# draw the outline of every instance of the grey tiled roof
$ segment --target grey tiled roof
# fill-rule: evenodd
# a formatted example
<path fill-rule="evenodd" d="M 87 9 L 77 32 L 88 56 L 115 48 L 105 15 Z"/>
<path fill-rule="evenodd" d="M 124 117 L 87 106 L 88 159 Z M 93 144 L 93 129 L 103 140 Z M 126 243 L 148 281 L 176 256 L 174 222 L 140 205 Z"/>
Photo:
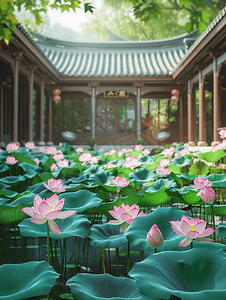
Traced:
<path fill-rule="evenodd" d="M 184 38 L 192 38 L 195 33 L 189 35 L 187 34 L 171 38 L 159 40 L 145 41 L 125 41 L 95 42 L 73 42 L 61 41 L 37 35 L 36 42 L 45 54 L 48 59 L 55 67 L 62 76 L 69 76 L 82 77 L 89 76 L 99 77 L 137 76 L 164 76 L 171 75 L 174 69 L 184 56 L 187 50 L 184 43 Z"/>

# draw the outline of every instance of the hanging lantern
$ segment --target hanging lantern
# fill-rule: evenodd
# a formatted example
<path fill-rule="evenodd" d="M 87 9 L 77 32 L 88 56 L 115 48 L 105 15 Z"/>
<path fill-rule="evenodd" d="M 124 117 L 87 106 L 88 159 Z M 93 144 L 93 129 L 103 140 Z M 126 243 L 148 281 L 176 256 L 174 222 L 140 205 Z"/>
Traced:
<path fill-rule="evenodd" d="M 53 95 L 58 96 L 61 94 L 61 90 L 59 89 L 54 89 L 53 91 Z"/>
<path fill-rule="evenodd" d="M 175 96 L 179 95 L 179 90 L 175 89 L 174 88 L 171 92 L 172 95 Z"/>
<path fill-rule="evenodd" d="M 173 102 L 178 102 L 179 101 L 179 97 L 175 95 L 176 96 L 172 96 L 171 99 Z"/>
<path fill-rule="evenodd" d="M 53 97 L 53 101 L 57 103 L 57 102 L 61 101 L 61 96 L 56 95 L 54 96 Z"/>

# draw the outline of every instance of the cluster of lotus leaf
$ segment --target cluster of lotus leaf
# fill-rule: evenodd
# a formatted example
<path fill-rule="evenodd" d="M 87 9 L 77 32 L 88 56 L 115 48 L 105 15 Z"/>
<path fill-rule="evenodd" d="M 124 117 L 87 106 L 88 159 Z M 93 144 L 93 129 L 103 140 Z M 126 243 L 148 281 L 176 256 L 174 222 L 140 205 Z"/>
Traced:
<path fill-rule="evenodd" d="M 201 175 L 213 183 L 211 187 L 216 190 L 226 188 L 226 175 L 214 164 L 225 158 L 226 154 L 225 150 L 221 149 L 204 153 L 197 151 L 193 153 L 188 151 L 184 153 L 186 146 L 174 145 L 174 149 L 170 156 L 164 156 L 162 152 L 151 156 L 140 147 L 117 152 L 113 151 L 106 153 L 98 151 L 75 151 L 65 143 L 48 152 L 37 153 L 21 148 L 12 152 L 0 151 L 0 224 L 9 224 L 18 225 L 21 236 L 37 238 L 47 236 L 46 224 L 34 224 L 22 210 L 26 207 L 34 207 L 34 199 L 37 194 L 43 199 L 49 198 L 55 193 L 46 187 L 51 179 L 62 181 L 63 186 L 67 186 L 64 192 L 59 191 L 58 195 L 59 199 L 65 199 L 62 212 L 69 210 L 77 210 L 76 214 L 64 219 L 55 220 L 61 231 L 60 235 L 50 231 L 50 238 L 55 239 L 73 237 L 88 238 L 91 245 L 97 248 L 119 248 L 128 243 L 149 254 L 146 258 L 130 267 L 129 278 L 117 277 L 107 274 L 78 274 L 68 280 L 65 285 L 70 286 L 72 295 L 78 300 L 117 299 L 135 299 L 139 300 L 168 299 L 173 295 L 188 300 L 198 299 L 203 300 L 226 300 L 226 248 L 225 244 L 193 241 L 193 250 L 188 247 L 178 247 L 183 237 L 174 232 L 169 221 L 179 221 L 184 214 L 191 219 L 190 213 L 172 206 L 175 203 L 181 203 L 185 207 L 196 205 L 201 205 L 206 215 L 212 215 L 212 210 L 210 206 L 204 204 L 200 197 L 191 185 L 196 177 Z M 0 300 L 17 300 L 42 295 L 49 293 L 59 275 L 46 261 L 33 261 L 20 264 L 3 264 L 0 268 Z M 89 218 L 89 211 L 105 216 L 108 221 L 113 219 L 109 212 L 115 206 L 119 207 L 122 203 L 130 205 L 136 204 L 147 210 L 150 214 L 135 219 L 124 232 L 119 232 L 120 225 L 104 224 L 94 224 Z M 158 248 L 158 253 L 154 253 L 154 249 L 147 243 L 147 234 L 154 223 L 158 226 L 164 238 L 164 244 Z M 156 171 L 161 159 L 168 159 L 169 163 L 165 168 L 169 170 L 167 175 L 162 175 Z M 214 216 L 226 216 L 226 205 L 213 205 Z M 223 222 L 219 227 L 217 233 L 220 238 L 226 238 L 226 226 Z M 120 187 L 113 183 L 117 177 L 124 178 L 129 183 Z M 67 163 L 64 168 L 57 164 L 57 152 Z M 11 165 L 5 162 L 8 156 L 15 158 L 16 163 Z M 91 153 L 91 155 L 82 155 L 86 153 Z"/>

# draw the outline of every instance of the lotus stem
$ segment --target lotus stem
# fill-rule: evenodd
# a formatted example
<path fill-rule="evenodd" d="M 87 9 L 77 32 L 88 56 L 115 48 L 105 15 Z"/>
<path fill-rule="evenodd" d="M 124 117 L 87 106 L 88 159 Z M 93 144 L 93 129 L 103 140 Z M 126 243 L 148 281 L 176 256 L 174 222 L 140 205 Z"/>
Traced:
<path fill-rule="evenodd" d="M 50 247 L 51 251 L 52 263 L 52 264 L 55 269 L 54 258 L 53 249 L 52 245 L 52 241 L 50 238 Z"/>
<path fill-rule="evenodd" d="M 67 267 L 66 252 L 66 238 L 63 239 L 64 250 L 64 254 L 65 268 L 65 279 L 66 281 Z"/>
<path fill-rule="evenodd" d="M 116 251 L 116 259 L 117 257 L 116 264 L 116 269 L 117 277 L 119 277 L 119 249 L 117 246 Z"/>
<path fill-rule="evenodd" d="M 215 231 L 215 222 L 214 211 L 213 206 L 211 203 L 212 217 L 213 224 L 213 228 Z M 216 242 L 216 233 L 214 232 L 214 239 Z"/>
<path fill-rule="evenodd" d="M 47 225 L 47 248 L 48 262 L 50 265 L 50 244 L 49 229 L 48 222 L 46 223 Z M 47 300 L 51 299 L 50 298 L 50 294 L 48 292 L 47 296 Z"/>
<path fill-rule="evenodd" d="M 128 277 L 130 262 L 130 244 L 128 241 L 128 250 L 127 263 L 127 277 Z"/>
<path fill-rule="evenodd" d="M 157 248 L 154 248 L 154 253 L 157 253 Z"/>
<path fill-rule="evenodd" d="M 193 239 L 191 243 L 190 246 L 191 244 L 191 249 L 193 249 Z"/>
<path fill-rule="evenodd" d="M 142 262 L 143 258 L 143 250 L 141 250 L 139 249 L 141 260 Z"/>
<path fill-rule="evenodd" d="M 86 264 L 88 268 L 89 260 L 89 241 L 87 237 L 87 263 Z"/>
<path fill-rule="evenodd" d="M 15 265 L 17 262 L 17 242 L 16 229 L 16 224 L 14 227 L 14 231 L 15 245 Z"/>
<path fill-rule="evenodd" d="M 41 253 L 40 244 L 40 240 L 38 236 L 38 244 L 39 258 L 39 262 L 41 260 L 41 256 L 40 251 Z"/>
<path fill-rule="evenodd" d="M 104 257 L 102 257 L 102 262 L 103 268 L 103 272 L 105 275 L 105 266 Z"/>

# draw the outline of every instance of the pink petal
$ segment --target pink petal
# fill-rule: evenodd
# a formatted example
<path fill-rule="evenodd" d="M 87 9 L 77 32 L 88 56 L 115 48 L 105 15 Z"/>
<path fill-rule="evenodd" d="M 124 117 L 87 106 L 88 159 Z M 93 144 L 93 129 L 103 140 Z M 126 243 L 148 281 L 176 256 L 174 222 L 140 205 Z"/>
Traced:
<path fill-rule="evenodd" d="M 50 229 L 55 233 L 59 235 L 61 235 L 61 233 L 57 224 L 52 220 L 48 220 L 48 224 Z"/>
<path fill-rule="evenodd" d="M 186 233 L 190 231 L 191 229 L 190 225 L 185 221 L 183 221 L 185 220 L 181 221 L 181 225 L 180 228 L 182 232 Z"/>
<path fill-rule="evenodd" d="M 196 232 L 202 233 L 204 230 L 206 226 L 206 221 L 201 221 L 195 225 L 193 229 L 193 231 L 198 231 Z"/>
<path fill-rule="evenodd" d="M 39 209 L 38 208 L 41 203 L 43 200 L 38 194 L 36 194 L 34 200 L 34 208 L 36 212 L 39 212 Z"/>
<path fill-rule="evenodd" d="M 117 225 L 123 223 L 123 220 L 112 220 L 106 223 L 113 224 Z"/>
<path fill-rule="evenodd" d="M 187 237 L 181 241 L 179 245 L 179 247 L 185 247 L 189 245 L 192 241 L 192 239 L 190 239 Z"/>
<path fill-rule="evenodd" d="M 54 207 L 59 203 L 59 199 L 57 194 L 56 193 L 54 194 L 49 198 L 46 199 L 46 203 L 50 206 Z"/>
<path fill-rule="evenodd" d="M 207 238 L 201 238 L 199 237 L 194 240 L 199 241 L 204 241 L 211 242 L 215 242 L 215 240 Z"/>
<path fill-rule="evenodd" d="M 64 197 L 63 200 L 62 198 L 56 206 L 55 206 L 54 210 L 61 210 L 63 208 L 65 199 Z"/>
<path fill-rule="evenodd" d="M 109 214 L 110 214 L 116 219 L 121 220 L 121 219 L 118 213 L 113 210 L 109 211 L 108 210 Z"/>
<path fill-rule="evenodd" d="M 181 220 L 181 222 L 184 221 L 186 221 L 189 225 L 190 221 L 186 215 L 183 215 Z"/>
<path fill-rule="evenodd" d="M 47 213 L 45 217 L 49 220 L 52 220 L 57 218 L 60 212 L 60 210 L 56 211 L 49 212 L 48 215 Z"/>
<path fill-rule="evenodd" d="M 20 210 L 22 211 L 28 215 L 32 217 L 34 217 L 34 213 L 33 215 L 34 212 L 34 208 L 32 207 L 33 208 L 29 207 L 26 207 Z"/>
<path fill-rule="evenodd" d="M 139 217 L 148 215 L 148 213 L 141 212 L 136 216 Z"/>
<path fill-rule="evenodd" d="M 139 212 L 139 207 L 137 208 L 138 207 L 134 207 L 131 211 L 130 209 L 130 215 L 133 217 L 131 218 L 135 218 Z"/>
<path fill-rule="evenodd" d="M 172 228 L 174 231 L 176 233 L 181 236 L 185 236 L 186 234 L 183 232 L 177 229 L 176 227 L 172 226 Z"/>
<path fill-rule="evenodd" d="M 37 219 L 35 218 L 31 220 L 32 223 L 39 224 L 43 224 L 48 220 L 46 218 L 42 219 Z"/>
<path fill-rule="evenodd" d="M 48 204 L 47 204 L 45 200 L 43 200 L 40 204 L 38 208 L 40 214 L 45 217 L 47 213 L 48 214 L 50 212 L 50 208 Z"/>
<path fill-rule="evenodd" d="M 198 235 L 200 236 L 198 237 L 205 237 L 212 234 L 214 231 L 215 233 L 215 230 L 211 228 L 208 228 L 206 229 Z"/>
<path fill-rule="evenodd" d="M 38 213 L 34 212 L 34 217 L 37 219 L 43 219 L 45 217 L 43 216 Z"/>
<path fill-rule="evenodd" d="M 48 189 L 49 189 L 48 185 L 44 182 L 43 181 L 43 185 Z"/>
<path fill-rule="evenodd" d="M 199 232 L 195 231 L 189 231 L 191 232 L 187 232 L 186 234 L 188 238 L 193 239 L 197 238 L 199 236 Z"/>
<path fill-rule="evenodd" d="M 64 219 L 71 216 L 72 215 L 78 212 L 75 210 L 67 210 L 69 211 L 60 212 L 57 218 L 58 219 Z"/>

